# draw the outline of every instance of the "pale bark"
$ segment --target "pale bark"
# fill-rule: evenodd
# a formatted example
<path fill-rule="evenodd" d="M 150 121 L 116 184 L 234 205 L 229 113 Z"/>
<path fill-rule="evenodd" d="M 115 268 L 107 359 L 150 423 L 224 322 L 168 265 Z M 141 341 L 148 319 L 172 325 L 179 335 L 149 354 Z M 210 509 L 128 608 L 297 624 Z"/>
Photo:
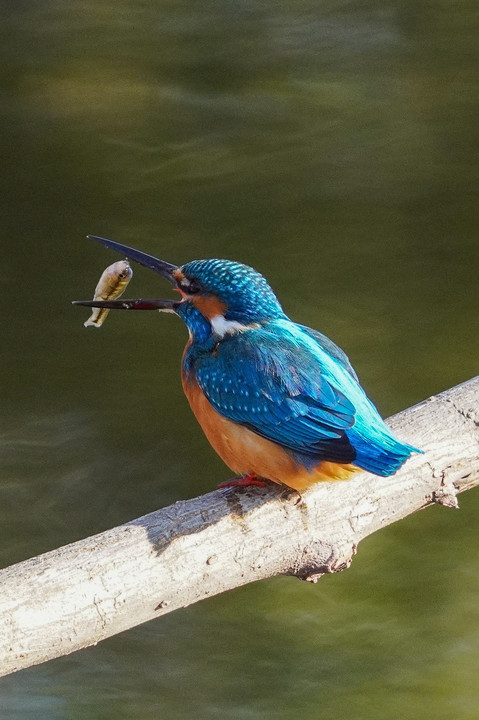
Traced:
<path fill-rule="evenodd" d="M 0 676 L 93 645 L 110 636 L 181 607 L 250 582 L 284 573 L 314 582 L 322 574 L 348 568 L 360 539 L 434 502 L 456 507 L 456 493 L 479 484 L 479 376 L 394 416 L 388 421 L 401 438 L 426 451 L 413 456 L 397 474 L 386 479 L 363 472 L 347 482 L 319 484 L 303 495 L 302 501 L 274 486 L 243 491 L 214 491 L 204 496 L 177 503 L 116 528 L 31 559 L 0 571 Z"/>

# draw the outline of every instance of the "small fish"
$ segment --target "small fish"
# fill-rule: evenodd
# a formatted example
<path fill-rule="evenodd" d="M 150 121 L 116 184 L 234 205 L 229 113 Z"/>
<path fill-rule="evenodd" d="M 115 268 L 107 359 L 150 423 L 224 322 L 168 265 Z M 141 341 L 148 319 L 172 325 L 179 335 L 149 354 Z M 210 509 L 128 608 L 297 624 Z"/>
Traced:
<path fill-rule="evenodd" d="M 93 299 L 94 301 L 114 300 L 122 295 L 133 276 L 133 272 L 127 260 L 121 260 L 110 265 L 104 270 L 96 287 Z M 89 318 L 84 324 L 85 327 L 100 327 L 105 320 L 110 310 L 105 308 L 95 308 Z"/>

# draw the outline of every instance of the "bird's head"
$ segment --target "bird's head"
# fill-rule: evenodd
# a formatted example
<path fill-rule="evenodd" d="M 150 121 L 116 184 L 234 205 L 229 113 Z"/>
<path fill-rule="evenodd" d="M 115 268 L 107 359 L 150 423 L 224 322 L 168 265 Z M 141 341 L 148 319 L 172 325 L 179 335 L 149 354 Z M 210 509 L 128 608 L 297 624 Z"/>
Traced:
<path fill-rule="evenodd" d="M 183 302 L 189 303 L 221 334 L 223 329 L 242 325 L 246 326 L 283 316 L 283 311 L 274 293 L 264 277 L 250 267 L 235 261 L 215 259 L 208 259 L 189 262 L 173 272 L 179 290 L 183 297 Z"/>
<path fill-rule="evenodd" d="M 125 256 L 159 273 L 171 282 L 174 287 L 182 295 L 181 300 L 158 299 L 101 301 L 75 301 L 79 304 L 114 309 L 155 309 L 168 312 L 174 312 L 183 318 L 194 336 L 203 338 L 212 334 L 221 337 L 229 333 L 238 332 L 266 321 L 284 317 L 283 310 L 273 291 L 263 276 L 250 267 L 234 261 L 215 259 L 191 261 L 182 266 L 176 266 L 116 242 L 93 236 L 88 236 Z"/>

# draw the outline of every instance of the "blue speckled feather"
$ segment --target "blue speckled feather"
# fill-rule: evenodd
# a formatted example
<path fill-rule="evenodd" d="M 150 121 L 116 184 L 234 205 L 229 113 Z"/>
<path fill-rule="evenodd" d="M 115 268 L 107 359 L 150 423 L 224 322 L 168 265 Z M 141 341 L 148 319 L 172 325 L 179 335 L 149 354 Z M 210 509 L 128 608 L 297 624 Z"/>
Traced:
<path fill-rule="evenodd" d="M 339 461 L 349 461 L 354 456 L 348 442 L 344 443 L 344 430 L 354 425 L 355 408 L 347 398 L 318 373 L 314 355 L 299 352 L 293 343 L 287 344 L 276 334 L 262 328 L 227 338 L 221 342 L 215 354 L 204 356 L 195 366 L 197 381 L 213 407 L 223 415 L 292 450 L 317 457 L 321 453 Z"/>
<path fill-rule="evenodd" d="M 320 461 L 353 462 L 358 466 L 387 476 L 401 465 L 413 449 L 395 438 L 361 388 L 345 354 L 322 334 L 280 318 L 253 330 L 223 338 L 213 353 L 204 349 L 197 354 L 193 348 L 187 361 L 205 395 L 216 410 L 224 416 L 283 446 L 307 467 L 311 468 Z"/>

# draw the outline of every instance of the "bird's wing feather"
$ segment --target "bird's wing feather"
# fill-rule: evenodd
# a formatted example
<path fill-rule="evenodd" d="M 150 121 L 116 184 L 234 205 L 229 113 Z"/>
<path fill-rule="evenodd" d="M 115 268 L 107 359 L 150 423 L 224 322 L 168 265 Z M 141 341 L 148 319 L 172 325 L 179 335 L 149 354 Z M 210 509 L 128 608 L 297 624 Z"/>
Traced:
<path fill-rule="evenodd" d="M 317 354 L 307 344 L 261 328 L 225 338 L 217 347 L 213 354 L 206 354 L 197 358 L 194 369 L 197 381 L 209 401 L 220 414 L 297 453 L 348 463 L 354 458 L 354 452 L 345 433 L 355 423 L 355 408 L 351 401 L 341 392 L 331 376 L 331 367 L 324 369 Z"/>
<path fill-rule="evenodd" d="M 319 348 L 323 349 L 341 365 L 346 369 L 353 378 L 358 382 L 358 377 L 347 356 L 346 353 L 324 334 L 309 327 L 300 325 L 299 328 L 315 341 Z"/>

